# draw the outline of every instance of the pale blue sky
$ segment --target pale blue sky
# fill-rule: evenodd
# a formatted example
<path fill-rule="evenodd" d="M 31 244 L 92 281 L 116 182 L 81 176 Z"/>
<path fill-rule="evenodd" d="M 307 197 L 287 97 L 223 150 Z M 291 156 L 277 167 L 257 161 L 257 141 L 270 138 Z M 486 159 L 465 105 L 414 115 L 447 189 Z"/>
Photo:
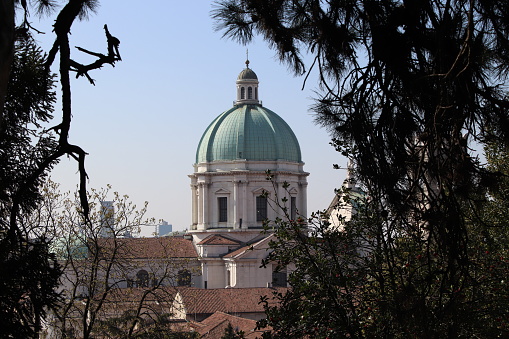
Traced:
<path fill-rule="evenodd" d="M 72 30 L 71 45 L 106 53 L 103 25 L 107 24 L 112 35 L 120 39 L 120 50 L 123 60 L 114 68 L 107 66 L 90 74 L 96 81 L 96 86 L 91 86 L 85 78 L 73 79 L 73 118 L 70 141 L 81 146 L 89 155 L 86 161 L 90 187 L 99 188 L 111 184 L 114 190 L 127 195 L 140 207 L 145 200 L 149 202 L 148 217 L 165 220 L 174 225 L 174 230 L 182 230 L 189 227 L 191 218 L 191 200 L 190 179 L 186 176 L 192 173 L 196 150 L 200 137 L 208 125 L 217 115 L 230 108 L 235 97 L 235 81 L 238 74 L 245 66 L 246 47 L 222 38 L 220 32 L 214 32 L 210 12 L 212 6 L 210 1 L 152 1 L 143 3 L 130 1 L 102 1 L 98 12 L 87 21 L 75 23 Z M 326 208 L 345 176 L 345 171 L 332 169 L 334 162 L 345 168 L 347 162 L 329 144 L 327 132 L 313 123 L 313 117 L 309 110 L 316 87 L 316 75 L 309 80 L 305 90 L 301 90 L 303 78 L 296 78 L 275 59 L 275 54 L 262 40 L 248 46 L 250 65 L 260 79 L 260 98 L 265 106 L 280 115 L 291 127 L 299 140 L 306 171 L 312 173 L 308 178 L 308 212 Z M 64 159 L 51 175 L 66 190 L 73 189 L 78 182 L 77 165 L 73 160 Z M 72 50 L 73 59 L 82 63 L 92 61 L 85 54 Z M 33 25 L 42 30 L 50 32 L 49 22 L 38 23 L 34 17 Z M 50 45 L 49 35 L 36 37 L 47 51 Z"/>

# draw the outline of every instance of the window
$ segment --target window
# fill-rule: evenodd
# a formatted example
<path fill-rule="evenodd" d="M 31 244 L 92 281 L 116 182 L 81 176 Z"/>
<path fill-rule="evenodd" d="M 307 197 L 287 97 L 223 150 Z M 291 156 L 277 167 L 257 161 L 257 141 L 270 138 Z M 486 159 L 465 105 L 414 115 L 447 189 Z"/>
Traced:
<path fill-rule="evenodd" d="M 177 285 L 180 286 L 190 286 L 191 284 L 191 273 L 187 270 L 181 270 L 178 272 L 177 279 Z"/>
<path fill-rule="evenodd" d="M 291 220 L 295 220 L 297 215 L 296 197 L 291 197 L 290 218 Z"/>
<path fill-rule="evenodd" d="M 245 88 L 243 87 L 241 87 L 241 99 L 245 99 Z"/>
<path fill-rule="evenodd" d="M 264 196 L 257 196 L 256 199 L 256 221 L 263 221 L 268 218 L 267 217 L 267 198 Z"/>
<path fill-rule="evenodd" d="M 148 287 L 149 281 L 149 275 L 147 271 L 145 270 L 141 270 L 136 274 L 137 282 L 136 280 L 137 286 L 138 287 Z"/>
<path fill-rule="evenodd" d="M 252 99 L 253 94 L 252 91 L 253 93 L 252 87 L 248 87 L 248 99 Z"/>
<path fill-rule="evenodd" d="M 272 275 L 272 286 L 275 287 L 287 287 L 287 273 L 285 272 L 273 272 Z"/>
<path fill-rule="evenodd" d="M 219 220 L 217 221 L 222 222 L 227 222 L 228 220 L 227 198 L 228 197 L 218 197 L 218 202 Z"/>
<path fill-rule="evenodd" d="M 259 88 L 255 87 L 255 98 L 257 101 L 258 97 L 258 89 Z"/>

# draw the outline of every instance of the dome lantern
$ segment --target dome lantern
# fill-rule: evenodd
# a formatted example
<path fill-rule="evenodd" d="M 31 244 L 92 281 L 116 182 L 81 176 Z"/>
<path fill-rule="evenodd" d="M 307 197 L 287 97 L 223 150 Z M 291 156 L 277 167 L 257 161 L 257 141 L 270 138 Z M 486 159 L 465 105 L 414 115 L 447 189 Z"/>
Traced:
<path fill-rule="evenodd" d="M 300 146 L 296 137 L 289 125 L 277 114 L 263 106 L 258 99 L 258 79 L 256 73 L 249 68 L 249 60 L 246 60 L 246 68 L 241 71 L 236 80 L 237 88 L 237 100 L 234 106 L 221 114 L 208 126 L 199 143 L 196 155 L 196 164 L 203 163 L 244 160 L 249 161 L 283 161 L 297 163 L 302 163 Z"/>
<path fill-rule="evenodd" d="M 240 72 L 236 82 L 237 88 L 237 99 L 235 103 L 236 105 L 247 104 L 260 104 L 258 97 L 258 84 L 259 84 L 257 76 L 253 70 L 249 68 L 249 60 L 246 60 L 246 68 Z"/>

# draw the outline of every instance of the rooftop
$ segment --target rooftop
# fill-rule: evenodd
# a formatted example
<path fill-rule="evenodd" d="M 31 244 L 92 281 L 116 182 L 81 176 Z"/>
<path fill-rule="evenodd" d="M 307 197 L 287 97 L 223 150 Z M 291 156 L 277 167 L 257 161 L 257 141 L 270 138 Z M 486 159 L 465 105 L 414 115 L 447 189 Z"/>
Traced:
<path fill-rule="evenodd" d="M 193 245 L 191 240 L 186 239 L 179 237 L 156 237 L 154 238 L 99 238 L 98 243 L 102 250 L 118 248 L 121 256 L 127 259 L 144 259 L 148 258 L 152 259 L 165 258 L 197 258 L 198 255 Z"/>

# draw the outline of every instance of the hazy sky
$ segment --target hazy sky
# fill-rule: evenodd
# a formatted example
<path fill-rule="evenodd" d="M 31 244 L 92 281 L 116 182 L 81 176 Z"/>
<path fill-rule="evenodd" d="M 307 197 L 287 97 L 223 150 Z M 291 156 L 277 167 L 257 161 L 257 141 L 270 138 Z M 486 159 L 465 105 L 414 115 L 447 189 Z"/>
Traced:
<path fill-rule="evenodd" d="M 112 35 L 120 39 L 120 52 L 123 60 L 114 68 L 107 66 L 90 74 L 96 81 L 96 86 L 91 86 L 85 78 L 72 79 L 73 117 L 70 142 L 81 146 L 89 155 L 86 160 L 86 167 L 90 178 L 89 187 L 99 188 L 111 184 L 114 190 L 127 195 L 140 207 L 145 200 L 149 202 L 147 217 L 167 220 L 177 230 L 188 228 L 191 221 L 191 195 L 189 174 L 193 172 L 196 149 L 202 133 L 215 117 L 231 107 L 236 98 L 235 81 L 241 70 L 245 67 L 246 47 L 222 38 L 220 32 L 215 32 L 210 14 L 212 7 L 211 1 L 102 1 L 97 13 L 84 22 L 77 22 L 73 27 L 70 46 L 78 46 L 94 51 L 106 53 L 106 42 L 102 25 L 107 24 Z M 327 132 L 313 123 L 313 117 L 309 110 L 316 87 L 316 74 L 308 81 L 305 89 L 301 90 L 304 78 L 296 78 L 276 59 L 274 54 L 261 39 L 248 46 L 250 66 L 259 77 L 259 96 L 265 106 L 280 115 L 291 127 L 299 140 L 308 177 L 308 212 L 326 208 L 345 176 L 345 171 L 332 169 L 334 162 L 345 168 L 347 162 L 329 144 Z M 62 184 L 63 190 L 74 190 L 78 182 L 77 165 L 74 160 L 64 159 L 52 173 L 52 179 Z M 93 60 L 77 50 L 72 50 L 73 60 L 85 63 Z M 54 37 L 50 34 L 36 36 L 47 51 Z M 33 17 L 32 24 L 45 32 L 51 32 L 50 22 L 39 22 Z M 59 119 L 59 107 L 55 115 Z"/>

